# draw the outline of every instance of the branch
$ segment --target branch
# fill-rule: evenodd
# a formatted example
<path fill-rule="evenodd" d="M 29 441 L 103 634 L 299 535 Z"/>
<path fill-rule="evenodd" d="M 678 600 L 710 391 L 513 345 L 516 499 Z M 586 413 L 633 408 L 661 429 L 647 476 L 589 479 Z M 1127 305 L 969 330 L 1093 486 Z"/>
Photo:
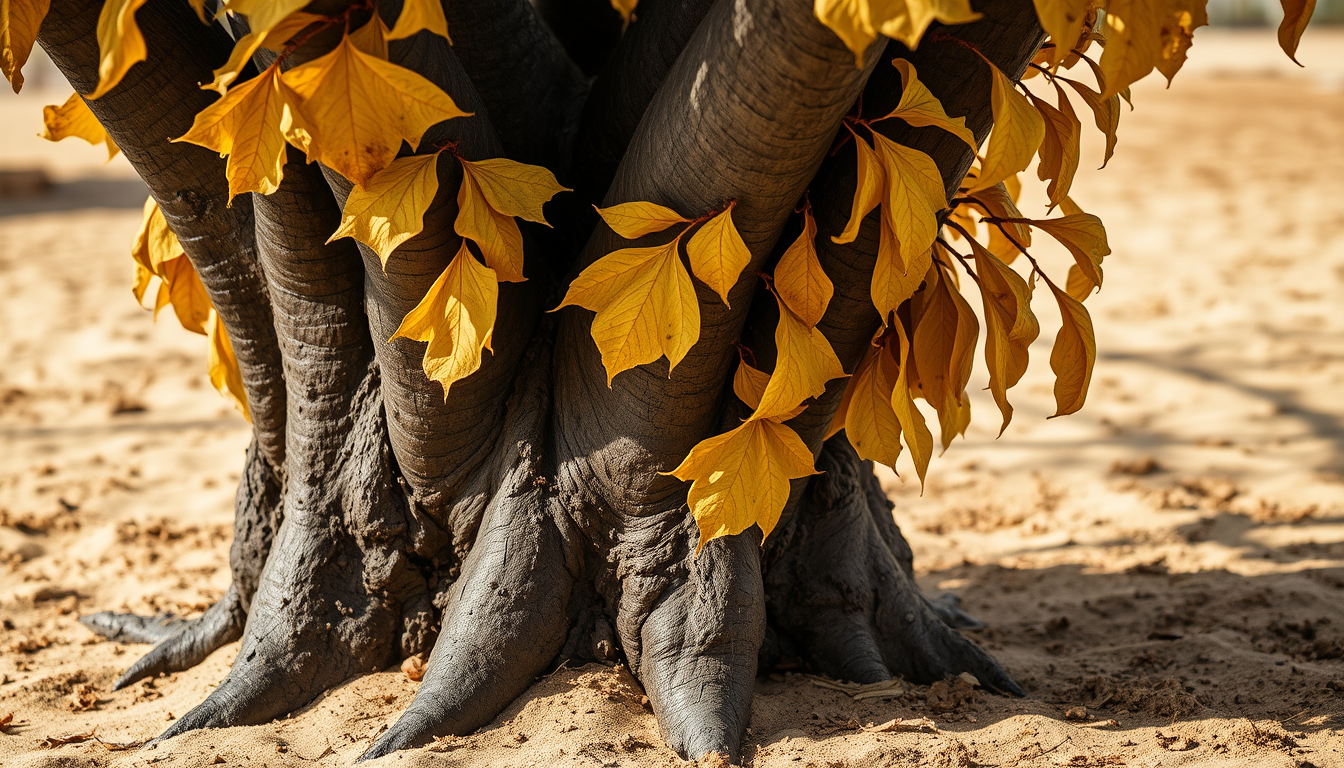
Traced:
<path fill-rule="evenodd" d="M 196 113 L 214 101 L 217 95 L 199 88 L 228 57 L 233 41 L 218 26 L 204 27 L 186 3 L 155 3 L 139 10 L 137 18 L 148 49 L 147 60 L 134 66 L 116 89 L 88 105 L 149 188 L 203 282 L 233 344 L 243 379 L 258 444 L 274 469 L 284 466 L 285 385 L 264 277 L 256 259 L 251 196 L 239 196 L 229 208 L 224 160 L 209 150 L 190 144 L 168 142 L 190 129 Z M 93 92 L 98 79 L 97 29 L 101 0 L 54 0 L 38 35 L 40 44 L 79 93 Z"/>

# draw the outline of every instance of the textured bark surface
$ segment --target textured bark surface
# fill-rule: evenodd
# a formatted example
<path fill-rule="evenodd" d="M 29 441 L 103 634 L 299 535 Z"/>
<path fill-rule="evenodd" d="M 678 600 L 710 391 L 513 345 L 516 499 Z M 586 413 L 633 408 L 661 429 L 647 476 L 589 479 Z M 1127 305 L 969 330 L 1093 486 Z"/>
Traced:
<path fill-rule="evenodd" d="M 989 76 L 973 45 L 1011 74 L 1020 73 L 1042 40 L 1030 2 L 996 3 L 977 24 L 934 31 L 917 53 L 875 45 L 857 68 L 853 56 L 801 0 L 647 0 L 619 40 L 553 20 L 607 3 L 447 3 L 453 46 L 425 32 L 390 46 L 390 59 L 428 77 L 474 115 L 432 127 L 418 152 L 446 146 L 472 161 L 501 155 L 549 166 L 578 190 L 547 208 L 556 231 L 526 225 L 528 282 L 502 285 L 492 347 L 479 372 L 453 385 L 450 398 L 421 371 L 423 344 L 389 338 L 462 245 L 453 227 L 461 168 L 448 153 L 439 161 L 440 194 L 425 216 L 423 229 L 387 261 L 349 239 L 327 243 L 351 184 L 293 152 L 278 192 L 226 202 L 223 162 L 205 149 L 162 140 L 183 133 L 213 95 L 198 88 L 230 50 L 224 30 L 199 24 L 185 2 L 149 4 L 138 15 L 152 58 L 92 108 L 154 192 L 205 282 L 238 349 L 257 432 L 238 494 L 232 588 L 203 616 L 190 622 L 99 614 L 87 622 L 111 637 L 164 639 L 118 683 L 190 666 L 224 643 L 243 638 L 233 669 L 208 699 L 172 724 L 161 739 L 198 728 L 261 722 L 291 712 L 348 677 L 433 649 L 414 702 L 364 756 L 374 757 L 487 723 L 559 659 L 624 661 L 643 684 L 668 743 L 685 757 L 739 754 L 760 659 L 770 664 L 785 647 L 825 674 L 866 683 L 899 675 L 923 682 L 969 670 L 995 691 L 1021 693 L 994 661 L 951 627 L 970 620 L 948 603 L 926 600 L 913 585 L 911 555 L 871 471 L 839 436 L 821 445 L 844 384 L 840 379 L 793 424 L 817 453 L 821 475 L 794 484 L 796 506 L 762 548 L 759 529 L 712 541 L 699 553 L 684 484 L 664 475 L 699 441 L 735 423 L 738 406 L 728 393 L 739 339 L 769 368 L 775 317 L 757 275 L 769 266 L 806 191 L 821 227 L 820 256 L 837 292 L 820 326 L 850 371 L 878 323 L 867 289 L 878 242 L 875 216 L 849 246 L 828 242 L 847 216 L 853 188 L 853 149 L 835 144 L 862 93 L 863 118 L 886 113 L 901 95 L 893 56 L 910 56 L 931 90 L 981 138 L 989 131 Z M 734 203 L 733 218 L 753 257 L 725 302 L 700 283 L 701 339 L 673 371 L 665 360 L 621 373 L 609 387 L 584 309 L 544 317 L 574 273 L 627 242 L 597 225 L 589 203 L 661 202 L 692 218 Z M 78 89 L 90 91 L 96 79 L 95 0 L 57 0 L 40 40 Z M 953 193 L 974 156 L 944 132 L 888 122 L 879 130 L 934 157 Z M 585 42 L 596 47 L 584 62 L 566 54 Z M 318 37 L 294 59 L 321 51 Z"/>

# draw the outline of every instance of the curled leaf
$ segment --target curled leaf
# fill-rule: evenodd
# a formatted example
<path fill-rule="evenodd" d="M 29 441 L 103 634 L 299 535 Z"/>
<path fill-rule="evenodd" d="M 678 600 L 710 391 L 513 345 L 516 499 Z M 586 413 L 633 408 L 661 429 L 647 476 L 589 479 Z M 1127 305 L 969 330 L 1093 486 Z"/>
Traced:
<path fill-rule="evenodd" d="M 960 138 L 974 151 L 978 150 L 978 145 L 972 132 L 967 128 L 964 117 L 952 118 L 947 115 L 941 103 L 918 78 L 914 64 L 904 59 L 896 59 L 892 62 L 900 72 L 902 80 L 902 89 L 901 98 L 895 110 L 881 119 L 898 118 L 913 126 L 933 126 L 941 128 Z"/>
<path fill-rule="evenodd" d="M 853 139 L 856 155 L 856 184 L 850 217 L 841 235 L 831 237 L 834 243 L 841 244 L 853 242 L 865 217 L 881 203 L 886 184 L 885 173 L 875 151 L 847 125 Z"/>
<path fill-rule="evenodd" d="M 21 70 L 29 57 L 42 21 L 48 12 L 49 0 L 6 0 L 0 7 L 0 70 L 9 81 L 15 94 L 21 91 L 24 80 Z"/>
<path fill-rule="evenodd" d="M 1081 409 L 1086 398 L 1096 358 L 1096 343 L 1090 315 L 1081 302 L 1062 291 L 1052 283 L 1048 283 L 1061 311 L 1062 325 L 1056 337 L 1050 359 L 1051 368 L 1056 375 L 1054 393 L 1057 405 L 1056 417 L 1074 413 Z"/>
<path fill-rule="evenodd" d="M 48 105 L 43 108 L 44 131 L 41 137 L 53 142 L 72 137 L 80 138 L 91 144 L 105 144 L 109 161 L 120 151 L 82 98 L 77 93 L 73 93 L 61 106 Z"/>

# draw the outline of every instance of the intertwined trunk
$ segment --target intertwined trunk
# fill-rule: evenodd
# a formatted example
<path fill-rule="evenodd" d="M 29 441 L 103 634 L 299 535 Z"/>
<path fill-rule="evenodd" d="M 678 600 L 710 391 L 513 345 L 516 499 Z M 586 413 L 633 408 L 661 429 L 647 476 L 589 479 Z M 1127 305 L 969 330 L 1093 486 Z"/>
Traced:
<path fill-rule="evenodd" d="M 548 167 L 577 192 L 556 199 L 553 231 L 525 224 L 527 282 L 502 284 L 491 355 L 448 396 L 421 371 L 422 344 L 390 337 L 460 247 L 453 229 L 458 163 L 441 164 L 440 193 L 418 234 L 387 262 L 347 238 L 327 244 L 351 188 L 341 177 L 292 153 L 277 193 L 228 199 L 222 160 L 203 148 L 166 140 L 184 133 L 213 96 L 199 87 L 229 55 L 232 39 L 222 26 L 202 26 L 186 1 L 164 0 L 138 12 L 150 55 L 116 89 L 89 105 L 146 182 L 199 273 L 237 350 L 255 430 L 237 500 L 232 586 L 220 603 L 190 623 L 162 624 L 115 616 L 91 617 L 106 632 L 163 641 L 118 683 L 193 665 L 222 644 L 243 637 L 234 667 L 218 689 L 165 733 L 264 721 L 291 711 L 350 676 L 432 649 L 427 674 L 409 711 L 370 749 L 369 757 L 483 725 L 560 659 L 624 660 L 645 687 L 670 745 L 684 755 L 738 754 L 758 665 L 787 652 L 834 676 L 869 683 L 898 674 L 923 683 L 968 670 L 988 687 L 1016 694 L 1017 686 L 986 654 L 950 627 L 966 617 L 921 597 L 912 580 L 909 552 L 872 473 L 840 437 L 822 442 L 845 384 L 839 379 L 791 424 L 818 456 L 819 476 L 793 482 L 793 501 L 763 547 L 758 529 L 709 542 L 700 553 L 683 483 L 666 475 L 696 443 L 742 418 L 729 384 L 740 340 L 769 369 L 776 310 L 759 281 L 806 192 L 821 232 L 818 255 L 836 290 L 820 328 L 849 372 L 881 323 L 868 294 L 879 239 L 876 214 L 849 245 L 829 242 L 847 218 L 854 187 L 854 149 L 839 140 L 846 114 L 885 115 L 900 99 L 901 80 L 890 59 L 910 58 L 933 93 L 982 140 L 990 127 L 990 74 L 977 52 L 1018 77 L 1043 39 L 1030 1 L 991 3 L 981 22 L 931 31 L 918 51 L 876 44 L 861 62 L 816 20 L 806 0 L 641 0 L 638 17 L 618 39 L 572 24 L 549 25 L 527 0 L 456 0 L 444 3 L 455 45 L 427 33 L 391 45 L 390 59 L 430 78 L 475 117 L 439 124 L 421 142 L 426 149 L 450 142 L 468 159 L 504 156 Z M 583 310 L 547 314 L 574 273 L 623 244 L 597 221 L 591 206 L 645 199 L 694 213 L 736 201 L 733 218 L 753 256 L 725 304 L 700 284 L 700 340 L 671 374 L 665 360 L 622 373 L 609 387 Z M 39 40 L 78 91 L 88 93 L 97 81 L 96 25 L 102 0 L 53 0 Z M 935 158 L 953 195 L 974 156 L 963 142 L 944 132 L 886 120 L 876 129 Z M 608 61 L 591 83 L 564 50 Z M 577 2 L 541 4 L 546 16 L 582 11 Z"/>

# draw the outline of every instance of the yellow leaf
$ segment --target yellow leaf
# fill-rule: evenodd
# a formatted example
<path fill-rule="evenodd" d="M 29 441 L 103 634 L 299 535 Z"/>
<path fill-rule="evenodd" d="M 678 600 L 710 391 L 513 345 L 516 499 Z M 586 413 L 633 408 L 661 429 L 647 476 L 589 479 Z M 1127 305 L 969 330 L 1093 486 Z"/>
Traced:
<path fill-rule="evenodd" d="M 324 17 L 304 12 L 296 12 L 291 14 L 269 30 L 264 32 L 252 31 L 237 40 L 233 48 L 229 59 L 223 66 L 213 72 L 213 81 L 201 88 L 216 91 L 223 95 L 250 61 L 258 49 L 265 48 L 279 52 L 289 40 L 315 22 L 321 21 Z"/>
<path fill-rule="evenodd" d="M 311 138 L 310 154 L 357 185 L 367 185 L 372 175 L 388 165 L 395 157 L 403 139 L 415 149 L 427 129 L 438 122 L 468 115 L 460 110 L 450 97 L 427 79 L 410 70 L 376 58 L 355 48 L 347 34 L 330 53 L 287 71 L 283 76 L 284 83 L 292 88 L 301 101 L 299 107 L 315 133 Z"/>
<path fill-rule="evenodd" d="M 1030 226 L 1024 222 L 1009 221 L 988 224 L 989 240 L 989 250 L 1007 263 L 1011 263 L 1021 253 L 1017 246 L 1030 247 L 1032 241 Z M 989 217 L 1000 219 L 1023 219 L 1022 214 L 1015 204 L 1013 197 L 1002 182 L 993 186 L 970 193 L 969 198 L 974 201 L 974 206 Z"/>
<path fill-rule="evenodd" d="M 908 49 L 915 50 L 925 31 L 932 22 L 936 21 L 946 24 L 958 24 L 971 22 L 981 18 L 981 14 L 972 11 L 968 0 L 900 0 L 899 5 L 904 5 L 904 12 L 893 16 L 878 25 L 878 30 L 884 35 L 904 44 Z"/>
<path fill-rule="evenodd" d="M 1016 90 L 1013 83 L 996 67 L 989 64 L 992 76 L 992 91 L 991 95 L 994 124 L 987 146 L 980 174 L 970 191 L 987 188 L 1014 175 L 1027 168 L 1044 139 L 1045 131 L 1044 121 L 1025 96 Z"/>
<path fill-rule="evenodd" d="M 744 360 L 740 360 L 739 365 L 734 374 L 733 383 L 733 389 L 736 396 L 750 408 L 754 410 L 758 407 L 762 396 L 769 380 L 770 375 L 757 369 L 750 365 Z"/>
<path fill-rule="evenodd" d="M 88 107 L 86 102 L 76 93 L 72 93 L 62 106 L 48 105 L 43 108 L 44 131 L 41 137 L 53 142 L 72 137 L 80 138 L 94 145 L 101 143 L 105 144 L 109 161 L 119 152 L 118 148 Z"/>
<path fill-rule="evenodd" d="M 601 217 L 614 232 L 625 239 L 635 239 L 664 230 L 673 225 L 689 221 L 665 206 L 647 202 L 635 201 L 620 204 L 606 208 L 595 208 Z"/>
<path fill-rule="evenodd" d="M 498 285 L 494 271 L 478 262 L 463 243 L 451 263 L 433 284 L 417 306 L 406 315 L 392 338 L 406 338 L 427 343 L 422 364 L 426 377 L 443 385 L 445 402 L 452 385 L 480 369 L 484 349 L 490 349 L 497 309 Z"/>
<path fill-rule="evenodd" d="M 1167 14 L 1164 0 L 1108 0 L 1104 27 L 1106 43 L 1098 64 L 1104 76 L 1103 99 L 1115 95 L 1150 72 L 1162 56 L 1162 38 L 1161 27 Z"/>
<path fill-rule="evenodd" d="M 344 237 L 353 237 L 379 254 L 385 269 L 388 258 L 399 245 L 423 230 L 423 216 L 438 191 L 437 161 L 441 153 L 414 155 L 398 159 L 372 177 L 368 187 L 354 186 L 345 205 L 340 226 L 327 242 Z"/>
<path fill-rule="evenodd" d="M 612 7 L 620 13 L 623 19 L 627 24 L 633 19 L 638 0 L 611 0 Z"/>
<path fill-rule="evenodd" d="M 964 431 L 965 425 L 961 423 L 962 409 L 966 405 L 965 390 L 971 374 L 979 331 L 979 322 L 970 306 L 955 287 L 941 276 L 940 268 L 935 266 L 930 273 L 913 334 L 912 343 L 915 368 L 919 373 L 920 387 L 924 397 L 938 412 L 943 450 L 947 449 L 954 437 Z"/>
<path fill-rule="evenodd" d="M 396 22 L 387 39 L 394 40 L 407 38 L 423 30 L 427 30 L 446 39 L 451 43 L 441 0 L 405 0 Z"/>
<path fill-rule="evenodd" d="M 750 263 L 752 256 L 732 220 L 733 203 L 705 223 L 691 238 L 687 246 L 687 255 L 693 274 L 717 293 L 727 306 L 729 293 L 736 283 L 743 269 Z"/>
<path fill-rule="evenodd" d="M 1065 80 L 1083 98 L 1093 113 L 1096 126 L 1106 137 L 1106 145 L 1102 167 L 1104 168 L 1113 154 L 1118 138 L 1118 126 L 1120 115 L 1120 99 L 1117 94 L 1104 99 L 1099 93 L 1076 81 L 1060 78 Z"/>
<path fill-rule="evenodd" d="M 226 95 L 198 113 L 190 130 L 174 141 L 188 142 L 213 150 L 228 158 L 226 166 L 230 198 L 245 192 L 272 193 L 280 186 L 286 154 L 286 142 L 283 127 L 288 95 L 282 85 L 278 61 L 256 77 L 229 89 Z"/>
<path fill-rule="evenodd" d="M 814 0 L 814 12 L 817 19 L 835 33 L 855 55 L 856 66 L 861 66 L 863 54 L 880 33 L 899 41 L 914 50 L 927 27 L 935 20 L 947 24 L 966 23 L 980 18 L 980 14 L 973 12 L 967 0 Z"/>
<path fill-rule="evenodd" d="M 49 0 L 0 0 L 0 70 L 10 82 L 15 94 L 21 90 L 24 80 L 21 70 L 28 59 L 42 21 L 48 12 Z"/>
<path fill-rule="evenodd" d="M 1311 19 L 1317 0 L 1281 0 L 1284 17 L 1277 32 L 1278 40 L 1281 47 L 1291 60 L 1300 65 L 1295 56 L 1301 38 Z"/>
<path fill-rule="evenodd" d="M 1039 325 L 1030 307 L 1032 289 L 1023 278 L 976 242 L 971 241 L 982 297 L 986 331 L 985 357 L 990 376 L 989 387 L 1004 418 L 1000 431 L 1000 435 L 1011 420 L 1013 411 L 1005 392 L 1019 381 L 1027 368 L 1029 347 L 1039 333 Z"/>
<path fill-rule="evenodd" d="M 687 501 L 701 532 L 697 552 L 709 541 L 722 536 L 739 534 L 756 523 L 767 537 L 775 526 L 789 497 L 791 480 L 814 474 L 814 457 L 792 428 L 770 420 L 751 420 L 726 433 L 709 438 L 697 444 L 679 466 L 669 473 L 681 480 L 692 482 Z"/>
<path fill-rule="evenodd" d="M 616 374 L 667 356 L 670 373 L 700 337 L 700 313 L 694 287 L 678 252 L 679 237 L 666 245 L 616 250 L 587 267 L 571 284 L 561 306 L 580 306 L 595 312 L 591 333 L 601 354 L 609 385 Z"/>
<path fill-rule="evenodd" d="M 1055 45 L 1051 57 L 1051 68 L 1059 65 L 1069 54 L 1078 41 L 1083 31 L 1084 21 L 1092 4 L 1092 0 L 1034 0 L 1035 8 L 1042 27 Z"/>
<path fill-rule="evenodd" d="M 1032 225 L 1050 234 L 1070 251 L 1078 267 L 1093 285 L 1101 286 L 1103 277 L 1102 260 L 1111 253 L 1104 226 L 1099 218 L 1091 214 L 1081 213 L 1048 220 L 1033 220 Z"/>
<path fill-rule="evenodd" d="M 827 381 L 846 375 L 829 342 L 818 329 L 805 325 L 776 295 L 779 317 L 775 332 L 776 358 L 775 366 L 752 419 L 783 418 L 809 398 L 815 397 L 824 392 Z"/>
<path fill-rule="evenodd" d="M 570 190 L 560 185 L 550 171 L 544 167 L 526 164 L 503 158 L 494 158 L 480 161 L 460 160 L 465 173 L 475 181 L 486 201 L 495 211 L 506 216 L 520 218 L 548 226 L 543 213 L 543 206 L 557 193 Z"/>
<path fill-rule="evenodd" d="M 912 259 L 902 260 L 887 220 L 883 217 L 880 236 L 878 254 L 870 284 L 871 297 L 884 325 L 888 323 L 888 316 L 913 295 L 923 281 L 932 261 L 932 249 L 928 249 Z"/>
<path fill-rule="evenodd" d="M 933 439 L 924 417 L 914 403 L 909 385 L 910 363 L 910 344 L 903 325 L 900 321 L 893 323 L 900 345 L 898 364 L 899 374 L 896 379 L 891 396 L 891 405 L 919 476 L 922 488 L 933 449 Z"/>
<path fill-rule="evenodd" d="M 207 325 L 207 335 L 209 342 L 208 371 L 210 382 L 220 394 L 232 402 L 246 420 L 250 423 L 250 414 L 241 374 L 231 341 L 216 311 L 210 310 Z"/>
<path fill-rule="evenodd" d="M 457 195 L 458 211 L 454 226 L 457 235 L 475 242 L 481 251 L 487 265 L 496 272 L 501 282 L 524 282 L 524 246 L 522 236 L 516 220 L 495 210 L 490 204 L 472 173 L 466 171 L 463 163 L 464 170 Z"/>
<path fill-rule="evenodd" d="M 207 323 L 209 314 L 213 311 L 212 304 L 198 275 L 185 254 L 163 262 L 163 278 L 168 288 L 169 300 L 182 327 L 191 332 L 207 335 Z"/>
<path fill-rule="evenodd" d="M 386 61 L 388 57 L 388 35 L 390 31 L 378 13 L 374 13 L 367 22 L 350 34 L 350 41 L 355 48 L 380 60 Z"/>
<path fill-rule="evenodd" d="M 1062 326 L 1056 337 L 1050 359 L 1051 368 L 1056 375 L 1054 393 L 1057 405 L 1056 417 L 1077 412 L 1084 405 L 1096 357 L 1096 347 L 1094 333 L 1089 313 L 1081 302 L 1049 283 L 1048 284 L 1059 306 L 1062 318 Z"/>
<path fill-rule="evenodd" d="M 1086 300 L 1098 286 L 1094 283 L 1078 268 L 1077 264 L 1071 264 L 1068 269 L 1066 287 L 1066 292 L 1077 301 L 1082 302 Z"/>
<path fill-rule="evenodd" d="M 1081 124 L 1061 86 L 1056 81 L 1055 86 L 1058 93 L 1058 109 L 1032 95 L 1032 102 L 1044 119 L 1046 131 L 1039 151 L 1038 178 L 1043 181 L 1049 179 L 1047 194 L 1051 208 L 1056 206 L 1068 193 L 1080 161 L 1080 146 Z"/>
<path fill-rule="evenodd" d="M 228 0 L 225 10 L 246 16 L 252 33 L 266 34 L 292 14 L 307 5 L 311 0 Z"/>
<path fill-rule="evenodd" d="M 882 204 L 882 216 L 897 247 L 895 253 L 900 265 L 908 264 L 928 250 L 936 238 L 938 226 L 937 213 L 948 206 L 943 179 L 937 166 L 927 154 L 898 144 L 875 132 L 873 136 L 878 157 L 883 166 L 886 183 L 885 195 Z"/>
<path fill-rule="evenodd" d="M 1193 32 L 1197 28 L 1208 24 L 1206 5 L 1207 0 L 1171 0 L 1166 9 L 1166 14 L 1161 29 L 1161 54 L 1154 66 L 1165 76 L 1169 84 L 1186 60 L 1188 51 L 1193 44 Z M 1129 101 L 1128 86 L 1120 92 Z"/>
<path fill-rule="evenodd" d="M 118 84 L 131 67 L 146 58 L 147 51 L 143 36 L 134 18 L 135 13 L 147 0 L 105 0 L 95 29 L 99 48 L 99 80 L 94 92 L 87 97 L 94 100 L 105 94 Z"/>
<path fill-rule="evenodd" d="M 894 59 L 893 63 L 901 74 L 903 87 L 900 101 L 894 111 L 880 119 L 899 118 L 913 126 L 932 126 L 941 128 L 960 138 L 975 152 L 979 149 L 973 133 L 966 126 L 964 117 L 952 118 L 947 115 L 939 100 L 918 79 L 914 64 L 904 59 Z"/>
<path fill-rule="evenodd" d="M 850 218 L 841 235 L 832 237 L 833 242 L 840 244 L 852 242 L 856 238 L 863 220 L 875 207 L 881 203 L 886 184 L 885 175 L 878 157 L 868 144 L 859 138 L 847 124 L 846 126 L 850 131 L 856 151 L 856 184 Z"/>
<path fill-rule="evenodd" d="M 144 203 L 142 225 L 133 242 L 132 255 L 136 262 L 155 275 L 161 278 L 165 276 L 164 263 L 183 255 L 184 251 L 175 235 L 168 226 L 166 220 L 154 199 L 150 197 Z"/>
<path fill-rule="evenodd" d="M 815 242 L 817 229 L 809 207 L 804 212 L 804 227 L 798 238 L 787 248 L 774 269 L 773 276 L 776 290 L 783 302 L 809 327 L 816 326 L 824 315 L 834 291 L 833 284 L 822 268 L 817 255 Z"/>
<path fill-rule="evenodd" d="M 870 348 L 861 361 L 848 385 L 846 393 L 845 426 L 847 438 L 861 459 L 870 460 L 893 468 L 901 451 L 901 425 L 892 406 L 892 396 L 898 375 L 898 364 L 891 356 L 885 345 Z"/>

